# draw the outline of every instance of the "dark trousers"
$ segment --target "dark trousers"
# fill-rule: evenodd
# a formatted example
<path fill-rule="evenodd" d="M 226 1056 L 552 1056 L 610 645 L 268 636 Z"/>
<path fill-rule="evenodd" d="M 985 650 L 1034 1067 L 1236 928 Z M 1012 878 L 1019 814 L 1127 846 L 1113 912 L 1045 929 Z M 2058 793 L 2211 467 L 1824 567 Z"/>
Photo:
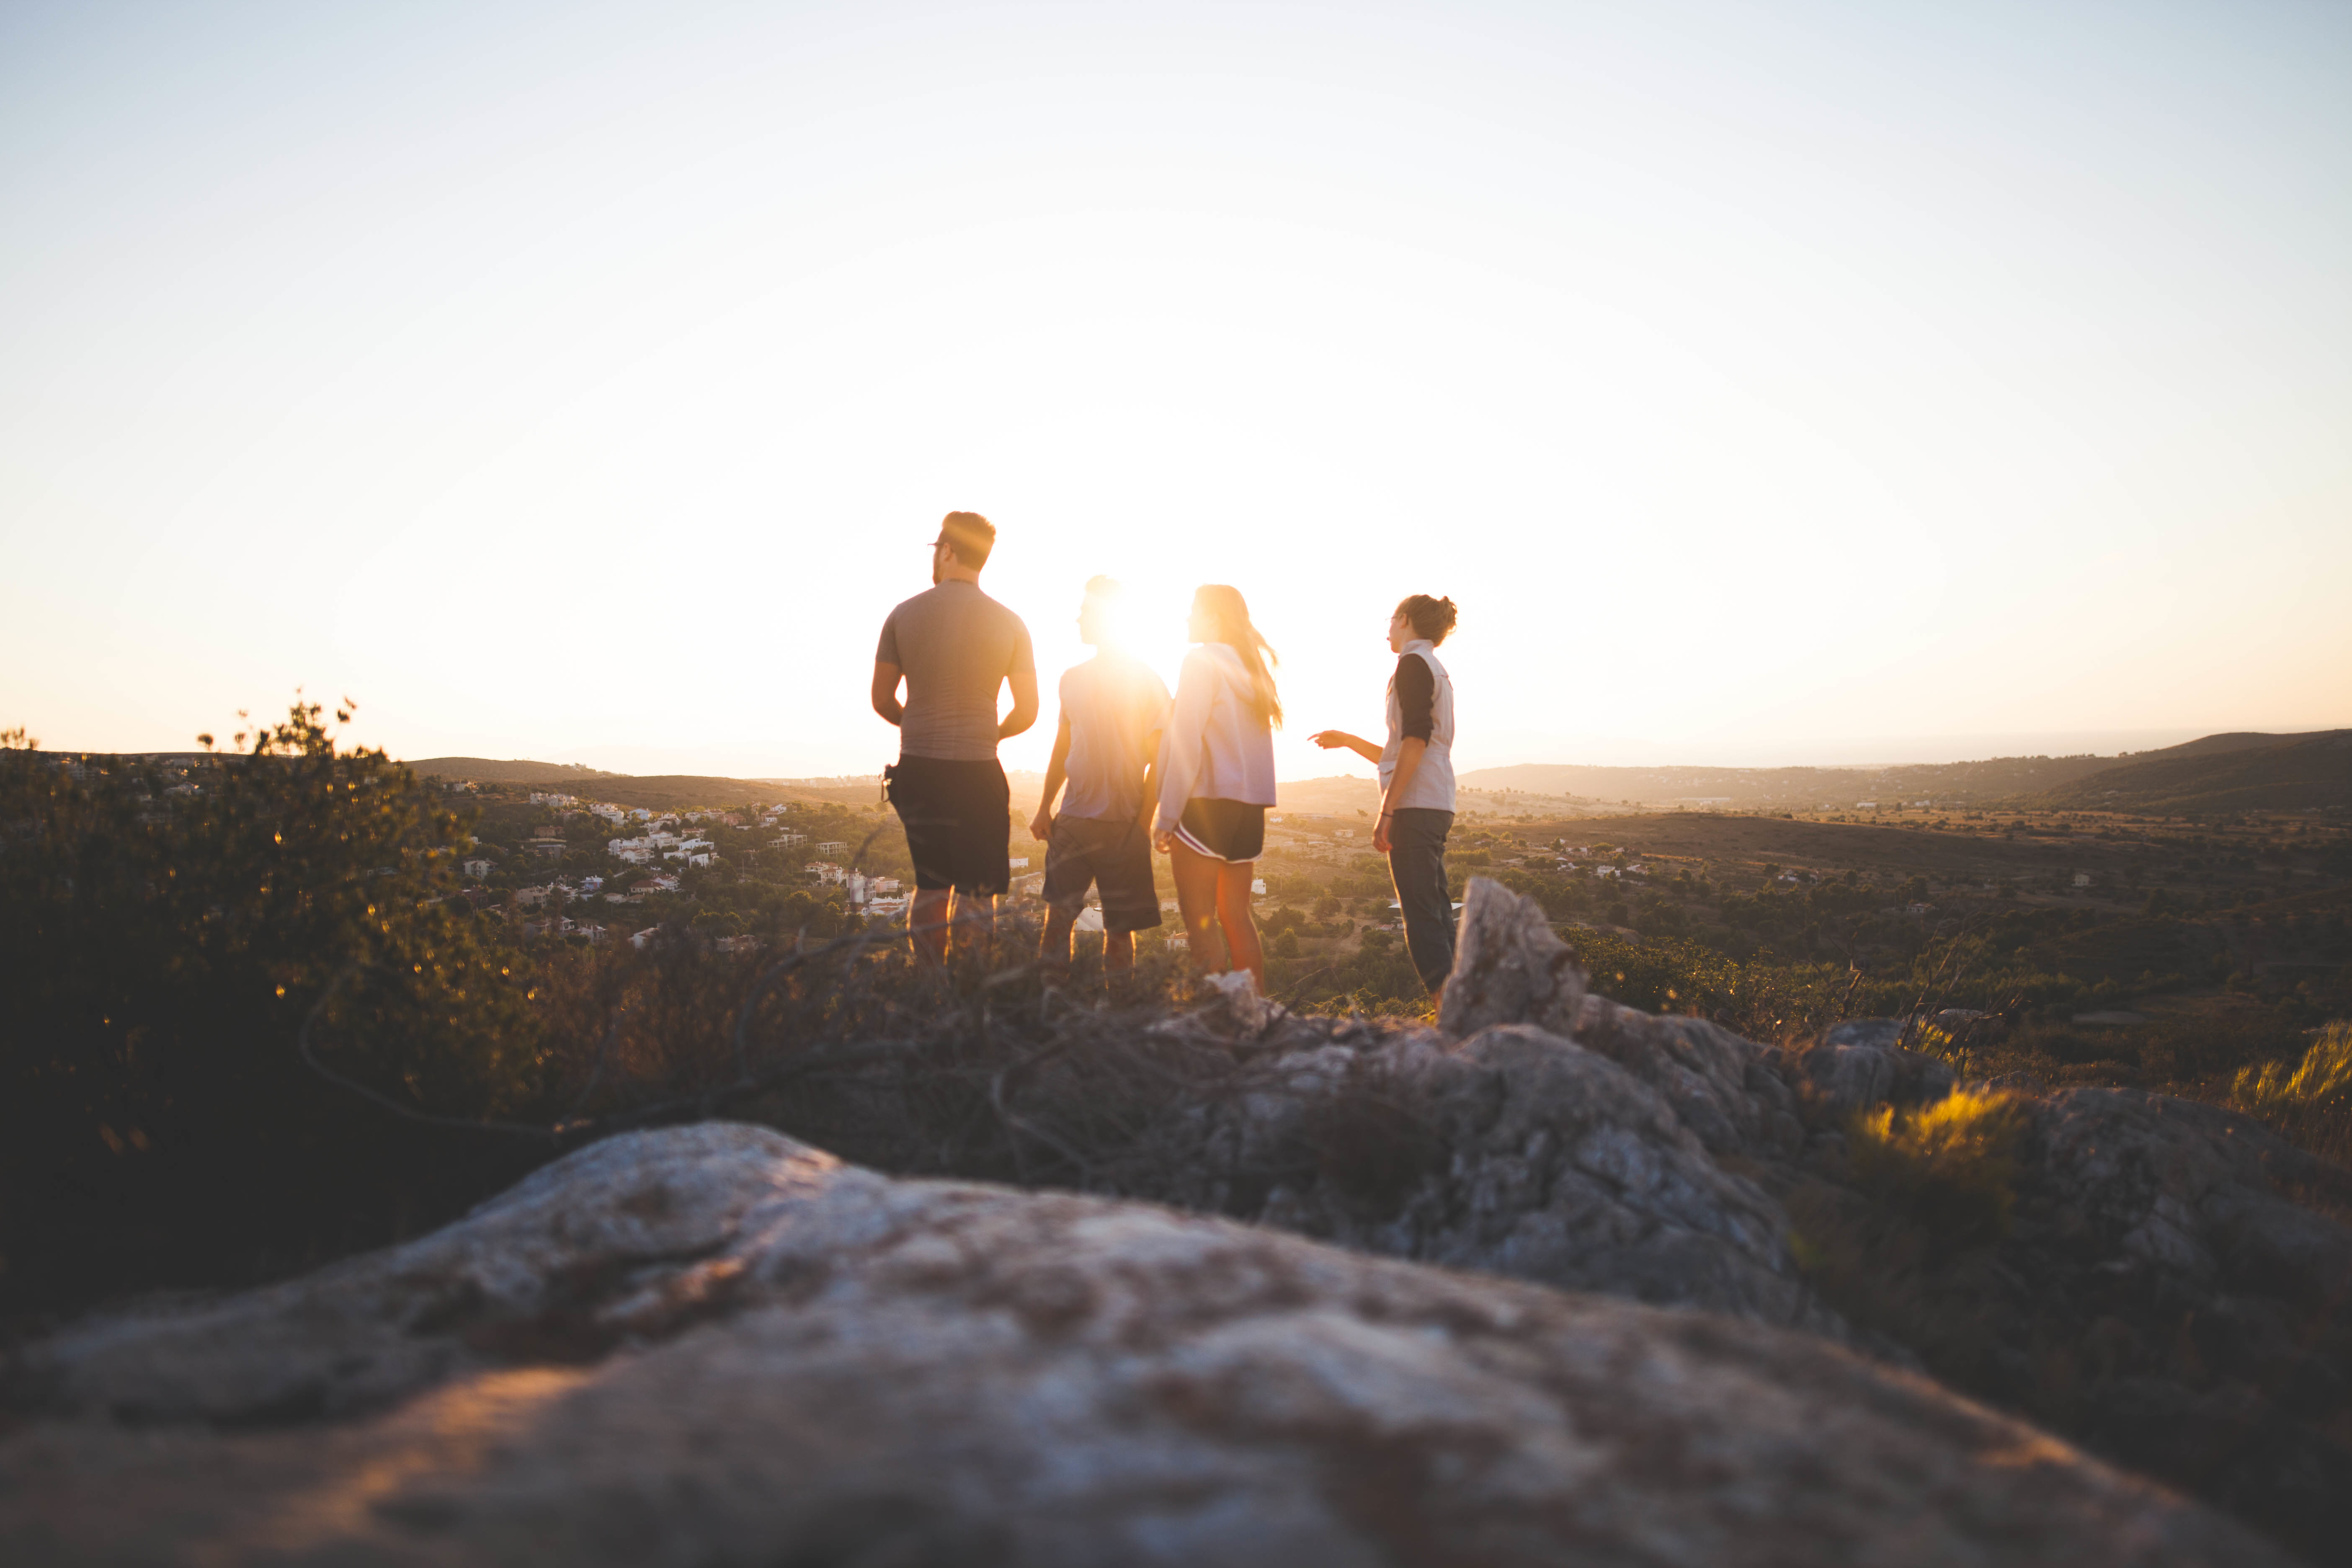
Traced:
<path fill-rule="evenodd" d="M 1397 809 L 1391 820 L 1390 866 L 1402 915 L 1409 954 L 1426 988 L 1433 993 L 1442 987 L 1454 964 L 1455 928 L 1446 879 L 1444 854 L 1454 813 L 1428 808 Z"/>

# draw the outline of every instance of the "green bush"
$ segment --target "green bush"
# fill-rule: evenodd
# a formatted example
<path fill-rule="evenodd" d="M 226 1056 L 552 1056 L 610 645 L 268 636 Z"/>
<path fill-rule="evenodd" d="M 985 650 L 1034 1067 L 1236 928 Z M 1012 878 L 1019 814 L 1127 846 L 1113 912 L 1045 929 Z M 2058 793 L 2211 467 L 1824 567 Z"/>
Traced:
<path fill-rule="evenodd" d="M 302 1063 L 297 1037 L 314 1012 L 317 1055 L 336 1071 L 399 1103 L 461 1118 L 494 1114 L 530 1099 L 538 1082 L 528 973 L 499 939 L 504 929 L 449 903 L 466 826 L 435 792 L 378 751 L 338 751 L 315 705 L 296 704 L 284 721 L 254 733 L 249 751 L 212 752 L 184 777 L 119 760 L 52 758 L 14 735 L 0 749 L 0 981 L 11 1013 L 0 1069 L 0 1299 L 18 1306 L 134 1284 L 227 1281 L 346 1247 L 353 1226 L 394 1233 L 471 1192 L 479 1157 L 421 1136 Z"/>

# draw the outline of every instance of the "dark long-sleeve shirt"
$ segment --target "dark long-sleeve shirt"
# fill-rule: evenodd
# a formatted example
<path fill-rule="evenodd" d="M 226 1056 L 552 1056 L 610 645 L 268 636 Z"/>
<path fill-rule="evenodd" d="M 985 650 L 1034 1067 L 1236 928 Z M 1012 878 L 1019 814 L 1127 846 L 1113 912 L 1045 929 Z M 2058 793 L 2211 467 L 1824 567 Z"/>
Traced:
<path fill-rule="evenodd" d="M 1392 679 L 1402 715 L 1400 738 L 1414 738 L 1428 742 L 1433 735 L 1435 679 L 1427 662 L 1416 655 L 1408 654 L 1401 657 Z"/>

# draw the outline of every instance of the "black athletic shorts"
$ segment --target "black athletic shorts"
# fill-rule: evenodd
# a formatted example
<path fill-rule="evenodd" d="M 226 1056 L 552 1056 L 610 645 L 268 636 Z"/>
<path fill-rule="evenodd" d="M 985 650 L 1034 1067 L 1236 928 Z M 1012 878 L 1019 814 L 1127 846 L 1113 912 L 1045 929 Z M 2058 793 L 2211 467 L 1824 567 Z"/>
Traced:
<path fill-rule="evenodd" d="M 1228 800 L 1194 797 L 1186 803 L 1174 836 L 1192 851 L 1210 858 L 1235 863 L 1256 860 L 1264 850 L 1265 806 Z"/>
<path fill-rule="evenodd" d="M 999 762 L 904 757 L 884 771 L 887 796 L 904 824 L 919 890 L 955 889 L 972 895 L 1002 895 L 1009 889 L 1009 785 Z"/>

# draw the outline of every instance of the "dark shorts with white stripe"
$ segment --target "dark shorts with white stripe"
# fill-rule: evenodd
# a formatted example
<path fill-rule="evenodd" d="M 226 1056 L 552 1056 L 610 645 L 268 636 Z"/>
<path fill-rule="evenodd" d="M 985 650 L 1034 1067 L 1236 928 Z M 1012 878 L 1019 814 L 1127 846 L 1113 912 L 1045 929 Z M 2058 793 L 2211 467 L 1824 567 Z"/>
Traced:
<path fill-rule="evenodd" d="M 1175 832 L 1176 838 L 1196 853 L 1226 862 L 1254 862 L 1264 851 L 1266 807 L 1236 801 L 1197 797 L 1187 802 Z"/>

